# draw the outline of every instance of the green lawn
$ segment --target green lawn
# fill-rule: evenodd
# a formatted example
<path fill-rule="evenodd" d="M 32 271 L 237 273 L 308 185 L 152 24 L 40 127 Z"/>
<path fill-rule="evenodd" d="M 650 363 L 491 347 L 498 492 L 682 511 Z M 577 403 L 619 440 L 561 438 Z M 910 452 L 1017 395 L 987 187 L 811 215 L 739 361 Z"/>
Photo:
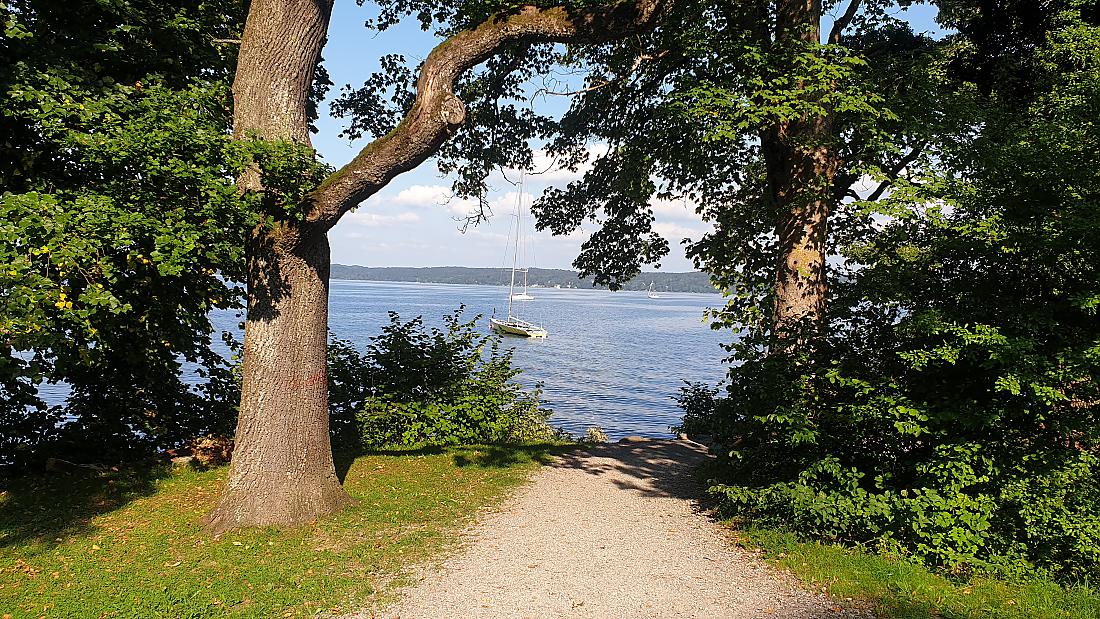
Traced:
<path fill-rule="evenodd" d="M 838 545 L 800 542 L 791 534 L 765 530 L 751 530 L 738 533 L 744 546 L 760 550 L 772 562 L 791 571 L 794 575 L 817 590 L 825 590 L 835 599 L 852 606 L 874 610 L 879 617 L 894 619 L 956 619 L 985 618 L 1008 619 L 1053 619 L 1057 618 L 1100 619 L 1100 594 L 1084 586 L 1064 588 L 1054 583 L 1039 581 L 1011 583 L 991 578 L 978 577 L 964 583 L 954 582 L 917 565 Z"/>
<path fill-rule="evenodd" d="M 481 507 L 498 502 L 549 458 L 554 446 L 479 447 L 370 455 L 354 459 L 347 471 L 345 486 L 359 504 L 341 514 L 292 531 L 269 528 L 230 533 L 216 540 L 203 530 L 200 519 L 211 509 L 225 477 L 225 468 L 206 471 L 131 470 L 103 475 L 60 475 L 3 481 L 0 496 L 0 616 L 5 617 L 293 617 L 358 608 L 383 598 L 401 579 L 402 567 L 445 549 L 456 533 Z"/>

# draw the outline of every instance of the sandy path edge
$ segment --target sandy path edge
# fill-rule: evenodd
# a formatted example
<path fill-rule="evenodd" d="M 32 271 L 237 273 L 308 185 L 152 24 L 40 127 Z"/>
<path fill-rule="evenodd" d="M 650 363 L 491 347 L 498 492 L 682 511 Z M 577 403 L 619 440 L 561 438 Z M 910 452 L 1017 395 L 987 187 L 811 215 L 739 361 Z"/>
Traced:
<path fill-rule="evenodd" d="M 529 483 L 495 511 L 484 515 L 463 534 L 461 549 L 440 563 L 422 566 L 419 582 L 400 592 L 400 599 L 393 607 L 364 609 L 347 618 L 385 617 L 391 619 L 562 618 L 729 618 L 784 617 L 806 619 L 865 615 L 842 611 L 823 596 L 811 593 L 731 542 L 730 533 L 702 512 L 694 499 L 700 491 L 691 473 L 707 456 L 704 447 L 689 441 L 637 440 L 582 448 L 565 455 L 536 472 Z"/>

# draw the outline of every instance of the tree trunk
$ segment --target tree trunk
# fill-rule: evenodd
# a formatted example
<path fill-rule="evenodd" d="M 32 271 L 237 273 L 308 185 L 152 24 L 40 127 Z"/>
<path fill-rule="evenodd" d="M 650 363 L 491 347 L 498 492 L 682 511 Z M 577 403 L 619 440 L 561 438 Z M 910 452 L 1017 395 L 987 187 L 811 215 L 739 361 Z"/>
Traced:
<path fill-rule="evenodd" d="M 832 206 L 831 189 L 837 166 L 835 151 L 824 144 L 807 149 L 801 146 L 801 138 L 824 139 L 828 136 L 825 119 L 818 119 L 810 123 L 799 123 L 778 128 L 763 140 L 767 163 L 770 197 L 777 215 L 776 229 L 778 254 L 775 275 L 775 304 L 773 318 L 773 336 L 779 348 L 786 349 L 804 343 L 820 325 L 825 316 L 827 284 L 826 277 L 826 244 L 828 217 Z M 793 143 L 792 137 L 797 137 L 799 142 Z"/>
<path fill-rule="evenodd" d="M 305 523 L 349 505 L 352 501 L 342 487 L 334 469 L 329 433 L 326 366 L 328 311 L 329 245 L 324 231 L 281 226 L 273 230 L 258 230 L 249 246 L 249 304 L 245 330 L 243 388 L 231 470 L 218 505 L 209 517 L 209 525 L 217 532 L 244 526 L 293 525 Z"/>
<path fill-rule="evenodd" d="M 597 43 L 650 29 L 675 0 L 637 0 L 574 11 L 559 7 L 522 6 L 495 16 L 439 45 L 423 62 L 413 108 L 395 130 L 366 146 L 354 160 L 329 177 L 302 202 L 300 217 L 280 222 L 272 229 L 257 228 L 248 247 L 249 274 L 243 390 L 229 481 L 208 521 L 215 531 L 254 525 L 292 525 L 308 522 L 352 503 L 335 475 L 328 432 L 327 383 L 326 375 L 329 249 L 326 233 L 347 212 L 385 186 L 393 177 L 422 163 L 465 121 L 465 107 L 454 93 L 454 83 L 463 73 L 514 42 Z M 331 0 L 252 0 L 243 36 L 234 85 L 234 136 L 238 139 L 288 140 L 308 145 L 307 100 L 331 13 Z M 241 191 L 263 191 L 259 171 L 253 168 L 237 179 Z"/>
<path fill-rule="evenodd" d="M 329 435 L 326 367 L 328 311 L 329 249 L 325 226 L 284 221 L 271 228 L 256 228 L 247 246 L 248 274 L 248 308 L 245 333 L 243 386 L 232 463 L 228 481 L 208 523 L 215 532 L 246 526 L 303 524 L 351 504 L 335 472 Z M 260 138 L 309 144 L 306 102 L 327 29 L 331 3 L 314 0 L 252 0 L 244 34 L 234 84 L 234 136 L 238 139 Z M 238 181 L 241 191 L 263 191 L 257 169 L 246 171 Z"/>
<path fill-rule="evenodd" d="M 773 349 L 790 351 L 799 348 L 812 338 L 824 319 L 826 307 L 826 246 L 828 217 L 832 206 L 834 180 L 838 166 L 837 154 L 832 142 L 832 114 L 778 123 L 764 134 L 761 140 L 767 170 L 768 198 L 777 217 L 776 228 L 778 254 L 775 275 L 775 306 L 773 312 Z M 820 40 L 821 6 L 817 0 L 783 0 L 777 5 L 775 45 L 782 46 L 816 45 Z"/>

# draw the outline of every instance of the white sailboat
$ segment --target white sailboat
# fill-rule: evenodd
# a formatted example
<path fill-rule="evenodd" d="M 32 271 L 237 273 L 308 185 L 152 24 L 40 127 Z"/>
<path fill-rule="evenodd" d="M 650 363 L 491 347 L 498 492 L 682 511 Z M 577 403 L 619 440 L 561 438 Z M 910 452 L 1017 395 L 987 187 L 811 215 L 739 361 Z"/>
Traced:
<path fill-rule="evenodd" d="M 651 299 L 656 299 L 661 298 L 661 295 L 654 291 L 654 284 L 652 281 L 647 293 L 647 297 Z"/>
<path fill-rule="evenodd" d="M 511 295 L 511 299 L 514 301 L 525 301 L 534 300 L 534 297 L 528 293 L 528 283 L 527 279 L 529 268 L 518 269 L 523 273 L 523 292 L 521 293 Z"/>
<path fill-rule="evenodd" d="M 519 251 L 519 240 L 522 229 L 522 208 L 523 184 L 521 180 L 516 216 L 516 235 L 509 290 L 507 319 L 490 318 L 490 328 L 501 333 L 536 338 L 544 338 L 548 335 L 547 330 L 543 327 L 521 319 L 513 313 L 513 301 L 532 300 L 532 296 L 527 293 L 527 269 L 517 269 Z M 516 278 L 517 270 L 524 274 L 524 292 L 520 294 L 515 294 Z"/>

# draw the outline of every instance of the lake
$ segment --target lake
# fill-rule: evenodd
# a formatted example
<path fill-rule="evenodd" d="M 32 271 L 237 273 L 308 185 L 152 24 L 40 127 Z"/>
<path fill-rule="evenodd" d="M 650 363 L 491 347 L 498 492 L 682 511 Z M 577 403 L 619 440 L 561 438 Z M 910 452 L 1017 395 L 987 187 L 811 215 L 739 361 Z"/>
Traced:
<path fill-rule="evenodd" d="M 705 309 L 721 302 L 720 295 L 660 292 L 660 298 L 650 300 L 645 292 L 614 292 L 591 289 L 531 288 L 534 300 L 514 303 L 520 317 L 547 327 L 550 336 L 542 340 L 505 336 L 505 344 L 514 349 L 513 365 L 523 371 L 517 380 L 529 387 L 542 382 L 545 404 L 555 411 L 551 423 L 579 436 L 590 426 L 601 426 L 613 440 L 629 435 L 668 436 L 681 415 L 674 398 L 686 380 L 714 385 L 725 376 L 721 343 L 729 339 L 728 331 L 716 332 L 701 320 Z M 361 351 L 388 321 L 387 311 L 397 311 L 404 321 L 422 315 L 427 326 L 443 326 L 442 318 L 464 304 L 468 320 L 481 313 L 481 323 L 487 330 L 489 315 L 506 315 L 507 287 L 333 280 L 330 289 L 330 329 L 336 337 L 352 341 Z M 40 393 L 49 404 L 62 404 L 69 391 L 66 385 L 43 384 Z M 233 312 L 219 312 L 211 318 L 217 328 L 237 331 L 238 320 Z"/>
<path fill-rule="evenodd" d="M 713 331 L 702 319 L 705 308 L 721 304 L 720 295 L 660 292 L 660 298 L 650 300 L 645 292 L 613 292 L 591 289 L 531 288 L 532 301 L 514 302 L 520 317 L 546 327 L 550 335 L 544 339 L 506 337 L 505 344 L 514 348 L 514 365 L 523 371 L 518 380 L 526 384 L 543 383 L 545 401 L 554 411 L 552 423 L 577 435 L 593 424 L 602 427 L 613 440 L 628 435 L 669 436 L 669 426 L 679 423 L 680 411 L 673 398 L 686 380 L 714 385 L 725 376 L 721 343 L 729 340 L 729 331 Z M 360 348 L 388 322 L 386 311 L 397 311 L 404 321 L 421 314 L 429 326 L 442 326 L 442 316 L 465 304 L 469 318 L 481 313 L 486 330 L 489 316 L 507 314 L 507 287 L 333 280 L 330 295 L 330 330 L 338 337 L 355 342 Z"/>

